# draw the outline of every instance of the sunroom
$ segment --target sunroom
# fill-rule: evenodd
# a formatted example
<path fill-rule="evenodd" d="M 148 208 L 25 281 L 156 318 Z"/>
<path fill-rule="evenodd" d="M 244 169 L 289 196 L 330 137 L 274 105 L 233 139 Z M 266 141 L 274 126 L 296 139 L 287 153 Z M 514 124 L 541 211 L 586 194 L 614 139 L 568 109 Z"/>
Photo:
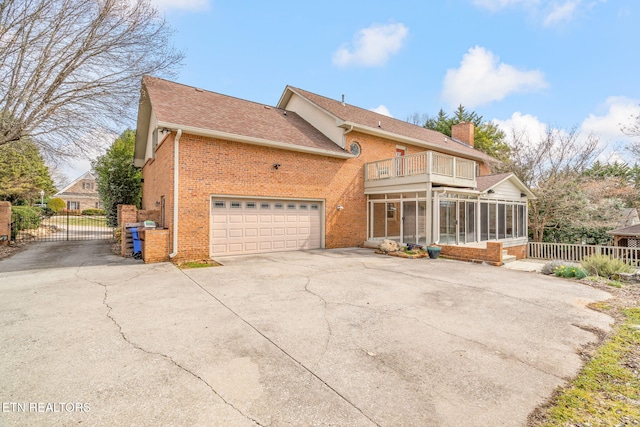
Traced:
<path fill-rule="evenodd" d="M 476 188 L 434 186 L 429 181 L 422 186 L 412 185 L 400 191 L 388 192 L 380 191 L 379 187 L 365 189 L 368 201 L 367 241 L 368 245 L 374 245 L 385 239 L 394 240 L 401 244 L 414 243 L 422 245 L 434 243 L 445 245 L 475 245 L 490 241 L 503 241 L 506 246 L 526 244 L 528 232 L 527 227 L 527 201 L 534 195 L 512 174 L 504 174 L 476 177 Z"/>

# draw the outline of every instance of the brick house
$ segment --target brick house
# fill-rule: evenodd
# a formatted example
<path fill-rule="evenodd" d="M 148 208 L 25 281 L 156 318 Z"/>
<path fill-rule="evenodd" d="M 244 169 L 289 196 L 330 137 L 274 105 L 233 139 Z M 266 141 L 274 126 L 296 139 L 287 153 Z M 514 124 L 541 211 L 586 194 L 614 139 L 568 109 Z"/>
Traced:
<path fill-rule="evenodd" d="M 403 243 L 437 244 L 477 248 L 497 240 L 517 254 L 523 254 L 527 239 L 527 199 L 533 195 L 513 174 L 491 175 L 491 166 L 496 160 L 473 148 L 474 125 L 465 122 L 453 128 L 453 138 L 412 124 L 289 86 L 285 90 L 276 106 L 264 105 L 156 78 L 144 77 L 136 133 L 135 166 L 142 167 L 143 181 L 142 210 L 159 210 L 160 226 L 170 229 L 169 256 L 179 260 L 208 258 L 224 255 L 319 248 L 332 248 L 377 245 L 384 237 Z"/>
<path fill-rule="evenodd" d="M 60 198 L 65 201 L 67 210 L 103 209 L 103 205 L 101 200 L 97 191 L 97 186 L 95 176 L 89 171 L 73 181 L 60 191 L 53 196 L 54 197 Z"/>

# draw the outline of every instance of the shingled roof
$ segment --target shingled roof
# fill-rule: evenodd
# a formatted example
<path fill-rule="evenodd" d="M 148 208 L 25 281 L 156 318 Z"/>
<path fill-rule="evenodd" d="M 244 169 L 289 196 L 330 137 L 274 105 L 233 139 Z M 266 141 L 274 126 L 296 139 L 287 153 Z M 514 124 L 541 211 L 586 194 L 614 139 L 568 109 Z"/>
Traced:
<path fill-rule="evenodd" d="M 347 152 L 335 144 L 318 130 L 293 112 L 177 83 L 158 78 L 146 76 L 143 80 L 143 101 L 146 94 L 151 104 L 159 126 L 189 128 L 235 135 L 314 149 L 325 152 L 349 156 Z"/>
<path fill-rule="evenodd" d="M 517 187 L 530 199 L 535 199 L 536 197 L 531 191 L 515 174 L 511 173 L 504 173 L 500 174 L 497 174 L 480 176 L 476 177 L 476 189 L 482 192 L 486 192 L 490 189 L 505 181 L 509 180 Z"/>
<path fill-rule="evenodd" d="M 424 142 L 440 148 L 444 151 L 458 154 L 489 162 L 496 162 L 497 160 L 486 154 L 475 149 L 467 144 L 435 131 L 365 109 L 312 93 L 296 87 L 287 86 L 287 89 L 303 97 L 315 104 L 330 114 L 347 123 L 354 123 L 366 127 L 383 131 Z M 282 106 L 287 103 L 287 90 L 277 105 Z"/>

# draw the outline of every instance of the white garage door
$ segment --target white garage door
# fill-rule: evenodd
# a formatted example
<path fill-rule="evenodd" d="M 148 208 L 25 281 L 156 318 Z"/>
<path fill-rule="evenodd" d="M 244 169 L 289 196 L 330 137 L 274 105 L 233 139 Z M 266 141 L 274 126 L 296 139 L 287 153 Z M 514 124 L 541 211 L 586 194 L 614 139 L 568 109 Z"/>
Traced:
<path fill-rule="evenodd" d="M 238 199 L 228 199 L 212 197 L 210 244 L 210 252 L 212 256 L 243 254 L 321 248 L 321 202 L 284 200 Z"/>

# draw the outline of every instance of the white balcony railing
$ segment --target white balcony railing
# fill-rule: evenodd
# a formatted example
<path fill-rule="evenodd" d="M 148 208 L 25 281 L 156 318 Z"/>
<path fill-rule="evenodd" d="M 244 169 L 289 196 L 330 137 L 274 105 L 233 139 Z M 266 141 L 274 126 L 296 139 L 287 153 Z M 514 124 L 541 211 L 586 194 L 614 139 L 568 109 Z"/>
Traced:
<path fill-rule="evenodd" d="M 397 178 L 420 175 L 433 175 L 473 182 L 475 178 L 476 165 L 474 161 L 430 151 L 409 155 L 381 160 L 365 164 L 365 181 L 374 181 L 392 178 Z"/>

